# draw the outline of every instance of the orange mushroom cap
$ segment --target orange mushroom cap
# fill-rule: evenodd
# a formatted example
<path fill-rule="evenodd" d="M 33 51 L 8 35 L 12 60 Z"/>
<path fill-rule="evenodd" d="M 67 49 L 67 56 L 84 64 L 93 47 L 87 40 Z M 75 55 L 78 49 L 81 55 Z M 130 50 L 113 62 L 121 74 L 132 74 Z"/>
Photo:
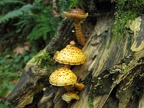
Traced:
<path fill-rule="evenodd" d="M 56 53 L 53 58 L 58 62 L 63 64 L 74 65 L 79 65 L 85 63 L 86 59 L 86 55 L 82 52 L 82 50 L 72 45 L 67 45 L 66 48 L 62 49 L 60 52 L 56 52 Z"/>
<path fill-rule="evenodd" d="M 88 13 L 86 13 L 82 10 L 78 8 L 74 8 L 76 9 L 71 9 L 70 11 L 66 12 L 64 11 L 62 15 L 69 18 L 74 19 L 85 19 L 88 15 Z"/>

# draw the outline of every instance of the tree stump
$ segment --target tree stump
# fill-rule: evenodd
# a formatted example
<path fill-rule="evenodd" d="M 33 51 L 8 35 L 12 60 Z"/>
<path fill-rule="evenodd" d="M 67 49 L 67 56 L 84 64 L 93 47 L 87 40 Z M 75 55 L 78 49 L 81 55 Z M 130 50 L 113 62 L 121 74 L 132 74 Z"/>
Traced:
<path fill-rule="evenodd" d="M 84 35 L 87 41 L 84 47 L 78 44 L 75 38 L 75 30 L 73 24 L 70 20 L 64 20 L 60 27 L 58 32 L 51 42 L 47 45 L 45 49 L 43 50 L 28 62 L 24 69 L 23 73 L 18 84 L 8 97 L 8 100 L 14 105 L 18 105 L 18 107 L 33 108 L 127 108 L 128 105 L 131 108 L 135 108 L 137 107 L 142 108 L 144 99 L 143 96 L 143 88 L 142 81 L 144 80 L 143 76 L 144 52 L 144 17 L 140 17 L 141 20 L 140 25 L 140 29 L 137 33 L 136 37 L 133 36 L 133 33 L 129 33 L 121 39 L 115 38 L 113 40 L 112 33 L 111 25 L 113 22 L 113 15 L 108 14 L 101 17 L 96 18 L 89 16 L 82 24 Z M 76 41 L 76 46 L 82 49 L 87 56 L 87 60 L 85 64 L 78 66 L 72 66 L 71 68 L 78 78 L 78 82 L 82 82 L 85 84 L 85 88 L 79 93 L 80 98 L 77 102 L 75 100 L 68 104 L 61 99 L 62 94 L 66 92 L 63 87 L 56 87 L 49 84 L 48 79 L 50 74 L 56 69 L 64 65 L 55 62 L 52 58 L 55 52 L 65 47 L 72 40 Z M 46 60 L 42 57 L 46 54 L 48 54 L 50 59 Z M 39 60 L 35 62 L 34 58 L 39 58 Z"/>

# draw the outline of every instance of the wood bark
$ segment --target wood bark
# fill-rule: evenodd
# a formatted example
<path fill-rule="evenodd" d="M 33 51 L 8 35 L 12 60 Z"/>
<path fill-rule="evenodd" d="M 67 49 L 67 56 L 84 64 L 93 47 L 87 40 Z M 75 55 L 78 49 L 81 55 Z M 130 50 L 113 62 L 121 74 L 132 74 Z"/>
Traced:
<path fill-rule="evenodd" d="M 25 68 L 22 76 L 19 82 L 8 98 L 9 101 L 16 105 L 19 105 L 19 107 L 32 108 L 36 107 L 41 108 L 127 108 L 128 105 L 131 108 L 135 108 L 137 107 L 142 108 L 143 104 L 144 98 L 135 92 L 144 94 L 143 92 L 143 87 L 141 81 L 143 81 L 143 74 L 144 54 L 143 43 L 144 39 L 143 32 L 144 34 L 144 29 L 142 29 L 137 33 L 137 37 L 135 39 L 132 33 L 128 33 L 126 37 L 125 35 L 121 40 L 117 38 L 113 39 L 111 29 L 111 25 L 113 22 L 113 15 L 107 14 L 96 18 L 97 20 L 90 16 L 82 23 L 82 28 L 86 39 L 86 43 L 83 47 L 78 44 L 75 35 L 74 29 L 73 22 L 69 20 L 64 20 L 59 29 L 58 33 L 44 50 L 45 51 L 50 54 L 52 59 L 54 53 L 58 50 L 60 50 L 66 46 L 72 40 L 76 41 L 76 46 L 82 49 L 87 56 L 87 60 L 85 64 L 78 66 L 74 66 L 70 68 L 74 71 L 78 78 L 78 82 L 82 82 L 85 84 L 85 88 L 79 93 L 80 99 L 77 101 L 73 101 L 68 104 L 61 99 L 62 94 L 66 92 L 63 87 L 56 87 L 49 84 L 48 79 L 49 76 L 56 68 L 64 66 L 51 60 L 50 63 L 53 69 L 48 70 L 44 70 L 35 64 L 27 64 Z M 131 47 L 134 42 L 136 43 L 135 48 L 136 49 L 140 46 L 141 48 L 135 52 Z M 141 16 L 141 29 L 144 25 L 144 20 Z M 40 84 L 42 86 L 40 90 L 39 88 Z M 24 100 L 26 100 L 29 98 L 29 102 Z M 43 87 L 46 90 L 42 90 Z M 31 97 L 27 97 L 30 95 Z"/>

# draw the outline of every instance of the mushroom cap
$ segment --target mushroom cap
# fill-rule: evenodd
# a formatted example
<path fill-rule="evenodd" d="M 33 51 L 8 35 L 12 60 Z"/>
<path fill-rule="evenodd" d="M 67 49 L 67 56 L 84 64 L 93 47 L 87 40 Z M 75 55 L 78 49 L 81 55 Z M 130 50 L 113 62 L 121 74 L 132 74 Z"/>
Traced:
<path fill-rule="evenodd" d="M 77 82 L 77 76 L 69 69 L 65 67 L 61 67 L 63 68 L 59 68 L 52 73 L 49 78 L 49 82 L 53 85 L 58 86 L 62 86 L 71 85 Z"/>
<path fill-rule="evenodd" d="M 88 15 L 88 13 L 86 13 L 82 10 L 78 8 L 74 8 L 76 9 L 71 9 L 70 11 L 66 12 L 64 10 L 63 15 L 63 16 L 73 19 L 85 19 Z"/>
<path fill-rule="evenodd" d="M 62 95 L 62 99 L 68 103 L 72 100 L 75 99 L 75 100 L 79 100 L 79 97 L 77 93 L 73 92 L 68 92 Z"/>
<path fill-rule="evenodd" d="M 59 52 L 56 52 L 56 53 L 53 58 L 56 59 L 54 60 L 62 64 L 75 65 L 79 65 L 85 63 L 86 59 L 86 55 L 82 52 L 82 50 L 72 45 L 67 45 L 66 47 Z"/>

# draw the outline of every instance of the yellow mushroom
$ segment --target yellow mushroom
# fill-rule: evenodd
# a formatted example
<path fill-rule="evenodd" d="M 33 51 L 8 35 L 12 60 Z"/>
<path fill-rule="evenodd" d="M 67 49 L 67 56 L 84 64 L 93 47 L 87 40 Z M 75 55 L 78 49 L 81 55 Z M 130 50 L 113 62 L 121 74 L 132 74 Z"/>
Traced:
<path fill-rule="evenodd" d="M 69 68 L 63 67 L 61 68 L 59 68 L 56 70 L 50 75 L 49 80 L 50 84 L 51 84 L 55 86 L 64 86 L 67 91 L 74 91 L 75 93 L 75 91 L 74 87 L 71 86 L 74 86 L 77 88 L 79 88 L 83 87 L 81 90 L 85 87 L 80 85 L 82 84 L 77 84 L 78 82 L 77 81 L 77 77 Z M 70 89 L 69 87 L 70 85 Z"/>
<path fill-rule="evenodd" d="M 76 35 L 78 42 L 82 45 L 86 44 L 85 43 L 85 39 L 82 32 L 80 21 L 81 19 L 85 19 L 88 15 L 88 13 L 86 13 L 82 10 L 78 8 L 74 8 L 76 9 L 71 9 L 70 11 L 66 12 L 64 11 L 62 15 L 65 17 L 67 17 L 74 20 L 74 24 L 76 31 Z"/>
<path fill-rule="evenodd" d="M 59 68 L 52 73 L 49 78 L 50 85 L 51 84 L 55 86 L 64 86 L 71 85 L 77 82 L 77 76 L 69 69 L 65 67 L 61 67 L 63 68 Z"/>
<path fill-rule="evenodd" d="M 53 58 L 54 58 L 54 60 L 62 64 L 73 65 L 79 65 L 85 63 L 86 59 L 86 55 L 82 52 L 82 50 L 72 45 L 67 45 L 66 47 L 59 52 L 56 52 Z"/>
<path fill-rule="evenodd" d="M 70 101 L 71 101 L 75 99 L 75 100 L 79 100 L 79 97 L 77 93 L 75 92 L 68 92 L 62 95 L 62 99 L 68 103 L 70 103 Z"/>

